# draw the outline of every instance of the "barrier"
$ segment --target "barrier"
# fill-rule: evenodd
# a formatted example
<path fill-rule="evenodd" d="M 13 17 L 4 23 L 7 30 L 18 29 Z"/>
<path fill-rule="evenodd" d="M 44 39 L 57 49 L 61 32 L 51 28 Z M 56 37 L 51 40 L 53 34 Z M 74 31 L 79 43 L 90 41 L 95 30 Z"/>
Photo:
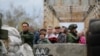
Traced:
<path fill-rule="evenodd" d="M 65 43 L 61 44 L 63 43 L 59 44 L 40 44 L 34 45 L 34 52 L 35 56 L 86 56 L 87 54 L 87 52 L 86 45 L 79 44 Z"/>

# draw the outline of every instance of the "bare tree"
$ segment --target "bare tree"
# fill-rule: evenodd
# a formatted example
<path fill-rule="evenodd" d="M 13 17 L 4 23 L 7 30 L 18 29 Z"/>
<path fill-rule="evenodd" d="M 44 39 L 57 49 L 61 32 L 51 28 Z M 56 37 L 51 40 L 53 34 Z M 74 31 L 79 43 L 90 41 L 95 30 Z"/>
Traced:
<path fill-rule="evenodd" d="M 37 13 L 36 15 L 35 13 L 36 9 L 33 9 L 33 16 L 32 17 L 27 14 L 25 10 L 24 10 L 22 6 L 19 6 L 17 7 L 12 4 L 10 5 L 11 9 L 6 10 L 5 14 L 4 12 L 4 17 L 3 21 L 7 24 L 11 26 L 16 27 L 19 29 L 22 28 L 20 26 L 22 22 L 26 21 L 27 22 L 30 24 L 32 25 L 30 26 L 32 26 L 36 29 L 40 28 L 40 25 L 43 25 L 41 23 L 35 22 L 37 19 L 38 18 L 40 18 L 40 9 Z M 41 20 L 38 21 L 41 22 Z"/>

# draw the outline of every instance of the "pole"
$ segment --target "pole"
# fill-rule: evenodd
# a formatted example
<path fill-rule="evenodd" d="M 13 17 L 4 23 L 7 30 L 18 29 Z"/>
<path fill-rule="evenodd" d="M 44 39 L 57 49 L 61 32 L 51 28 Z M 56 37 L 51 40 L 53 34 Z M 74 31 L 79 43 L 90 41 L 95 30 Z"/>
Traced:
<path fill-rule="evenodd" d="M 73 9 L 73 0 L 70 0 L 71 3 L 70 8 L 70 21 L 72 21 L 72 17 Z"/>
<path fill-rule="evenodd" d="M 70 6 L 70 21 L 72 21 L 72 6 Z"/>

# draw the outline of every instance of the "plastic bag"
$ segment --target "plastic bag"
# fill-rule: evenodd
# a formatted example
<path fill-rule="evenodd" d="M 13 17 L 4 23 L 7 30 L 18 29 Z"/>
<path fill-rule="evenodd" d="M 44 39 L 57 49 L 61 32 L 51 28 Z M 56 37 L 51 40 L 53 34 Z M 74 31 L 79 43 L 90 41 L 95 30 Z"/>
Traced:
<path fill-rule="evenodd" d="M 26 43 L 24 44 L 21 46 L 20 45 L 20 50 L 18 51 L 22 54 L 20 55 L 27 56 L 34 56 L 32 48 L 27 44 Z"/>

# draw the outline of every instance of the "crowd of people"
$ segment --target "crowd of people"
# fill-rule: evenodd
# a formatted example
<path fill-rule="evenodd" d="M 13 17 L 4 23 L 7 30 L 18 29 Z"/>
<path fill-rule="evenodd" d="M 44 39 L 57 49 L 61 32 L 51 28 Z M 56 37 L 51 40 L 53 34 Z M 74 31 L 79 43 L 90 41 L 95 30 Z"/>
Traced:
<path fill-rule="evenodd" d="M 47 29 L 44 29 L 44 28 L 37 31 L 33 30 L 32 26 L 31 28 L 30 26 L 27 22 L 23 22 L 22 25 L 22 32 L 20 33 L 22 41 L 24 42 L 22 43 L 28 43 L 32 48 L 33 44 L 47 44 L 62 43 L 75 43 L 86 44 L 86 40 L 84 31 L 83 31 L 79 33 L 78 32 L 76 29 L 77 29 L 77 25 L 76 24 L 72 24 L 68 27 L 62 26 L 63 27 L 58 26 L 54 28 L 52 26 L 48 26 Z"/>
<path fill-rule="evenodd" d="M 57 26 L 53 28 L 52 26 L 48 26 L 45 30 L 44 28 L 37 31 L 35 31 L 33 27 L 30 26 L 27 22 L 23 22 L 21 26 L 22 26 L 22 30 L 20 33 L 16 28 L 12 27 L 6 25 L 2 26 L 2 30 L 3 29 L 8 31 L 8 39 L 4 40 L 0 40 L 1 44 L 2 42 L 3 48 L 3 55 L 11 56 L 15 56 L 13 55 L 17 56 L 21 55 L 26 56 L 34 56 L 33 53 L 33 48 L 34 50 L 33 45 L 36 44 L 48 44 L 63 43 L 75 43 L 86 44 L 86 39 L 84 31 L 83 31 L 79 33 L 76 29 L 77 29 L 77 25 L 76 24 L 72 24 L 68 26 L 70 27 L 61 26 L 63 27 Z"/>

